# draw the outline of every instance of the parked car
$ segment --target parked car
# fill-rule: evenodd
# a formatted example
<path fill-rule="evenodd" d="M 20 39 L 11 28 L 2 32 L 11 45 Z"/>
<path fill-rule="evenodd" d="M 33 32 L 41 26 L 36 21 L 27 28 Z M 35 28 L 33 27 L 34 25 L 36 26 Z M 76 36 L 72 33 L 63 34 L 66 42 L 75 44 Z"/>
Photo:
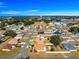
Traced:
<path fill-rule="evenodd" d="M 4 42 L 6 39 L 4 37 L 0 37 L 0 43 Z"/>

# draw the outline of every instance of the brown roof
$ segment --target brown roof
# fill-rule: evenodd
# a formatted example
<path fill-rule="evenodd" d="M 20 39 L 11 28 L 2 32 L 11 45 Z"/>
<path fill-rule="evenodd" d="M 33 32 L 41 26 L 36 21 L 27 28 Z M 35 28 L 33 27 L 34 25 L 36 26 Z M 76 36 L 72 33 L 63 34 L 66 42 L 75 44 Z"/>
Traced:
<path fill-rule="evenodd" d="M 35 44 L 35 49 L 38 50 L 43 50 L 45 46 L 44 44 L 37 44 L 39 43 Z"/>
<path fill-rule="evenodd" d="M 17 44 L 18 43 L 17 39 L 13 39 L 9 41 L 8 44 Z"/>
<path fill-rule="evenodd" d="M 11 49 L 12 47 L 12 45 L 10 44 L 5 45 L 3 48 L 6 49 Z"/>

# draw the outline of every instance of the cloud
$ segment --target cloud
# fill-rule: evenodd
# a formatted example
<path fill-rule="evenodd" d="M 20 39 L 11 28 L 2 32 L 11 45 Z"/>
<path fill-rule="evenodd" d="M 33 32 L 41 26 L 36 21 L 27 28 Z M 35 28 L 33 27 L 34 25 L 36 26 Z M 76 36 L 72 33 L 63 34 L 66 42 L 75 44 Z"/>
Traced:
<path fill-rule="evenodd" d="M 6 4 L 4 2 L 0 2 L 0 7 L 5 7 L 9 7 L 4 5 Z"/>
<path fill-rule="evenodd" d="M 46 11 L 34 12 L 21 11 L 2 11 L 4 12 L 0 12 L 0 14 L 6 15 L 4 14 L 11 15 L 18 15 L 16 16 L 21 15 L 28 15 L 33 16 L 31 15 L 39 16 L 37 15 L 41 16 L 40 15 L 44 16 L 42 15 L 49 16 L 47 15 L 52 16 L 79 16 L 79 11 L 61 11 L 57 12 L 56 10 L 56 12 L 50 11 Z"/>
<path fill-rule="evenodd" d="M 13 14 L 17 15 L 15 14 L 20 15 L 32 14 L 33 12 L 33 14 L 38 12 L 38 10 L 29 10 L 25 11 L 4 11 L 0 12 L 0 14 L 6 14 L 15 15 Z"/>
<path fill-rule="evenodd" d="M 28 10 L 25 12 L 39 12 L 39 10 Z"/>
<path fill-rule="evenodd" d="M 16 11 L 6 11 L 4 12 L 0 12 L 0 14 L 20 14 L 20 12 Z"/>
<path fill-rule="evenodd" d="M 79 11 L 75 11 L 77 12 L 73 11 L 72 12 L 70 11 L 66 11 L 62 12 L 64 11 L 58 12 L 54 12 L 50 11 L 52 12 L 45 12 L 35 13 L 31 13 L 27 15 L 45 15 L 49 16 L 47 15 L 52 16 L 79 16 Z"/>

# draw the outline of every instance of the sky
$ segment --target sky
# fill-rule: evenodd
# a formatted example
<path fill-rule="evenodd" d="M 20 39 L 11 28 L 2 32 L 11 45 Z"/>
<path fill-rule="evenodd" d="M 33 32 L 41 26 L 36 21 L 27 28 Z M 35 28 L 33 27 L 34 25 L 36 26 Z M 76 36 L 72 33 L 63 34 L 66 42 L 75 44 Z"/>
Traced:
<path fill-rule="evenodd" d="M 39 16 L 44 15 L 54 15 L 55 17 L 55 15 L 59 16 L 60 15 L 65 16 L 63 15 L 68 16 L 79 16 L 79 0 L 0 0 L 0 16 L 19 16 L 23 15 L 21 16 L 30 15 L 41 15 Z"/>

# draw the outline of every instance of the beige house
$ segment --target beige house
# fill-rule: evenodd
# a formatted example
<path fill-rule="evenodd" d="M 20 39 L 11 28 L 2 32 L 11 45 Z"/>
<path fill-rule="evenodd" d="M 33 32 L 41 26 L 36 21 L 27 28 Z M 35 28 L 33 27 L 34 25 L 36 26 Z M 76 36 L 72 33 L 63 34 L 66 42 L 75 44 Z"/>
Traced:
<path fill-rule="evenodd" d="M 42 52 L 46 51 L 46 47 L 44 43 L 45 39 L 45 38 L 40 36 L 39 34 L 35 40 L 34 40 L 36 43 L 34 47 L 35 50 L 37 50 L 37 52 Z"/>
<path fill-rule="evenodd" d="M 8 44 L 17 44 L 18 43 L 17 39 L 13 39 L 9 41 Z"/>

